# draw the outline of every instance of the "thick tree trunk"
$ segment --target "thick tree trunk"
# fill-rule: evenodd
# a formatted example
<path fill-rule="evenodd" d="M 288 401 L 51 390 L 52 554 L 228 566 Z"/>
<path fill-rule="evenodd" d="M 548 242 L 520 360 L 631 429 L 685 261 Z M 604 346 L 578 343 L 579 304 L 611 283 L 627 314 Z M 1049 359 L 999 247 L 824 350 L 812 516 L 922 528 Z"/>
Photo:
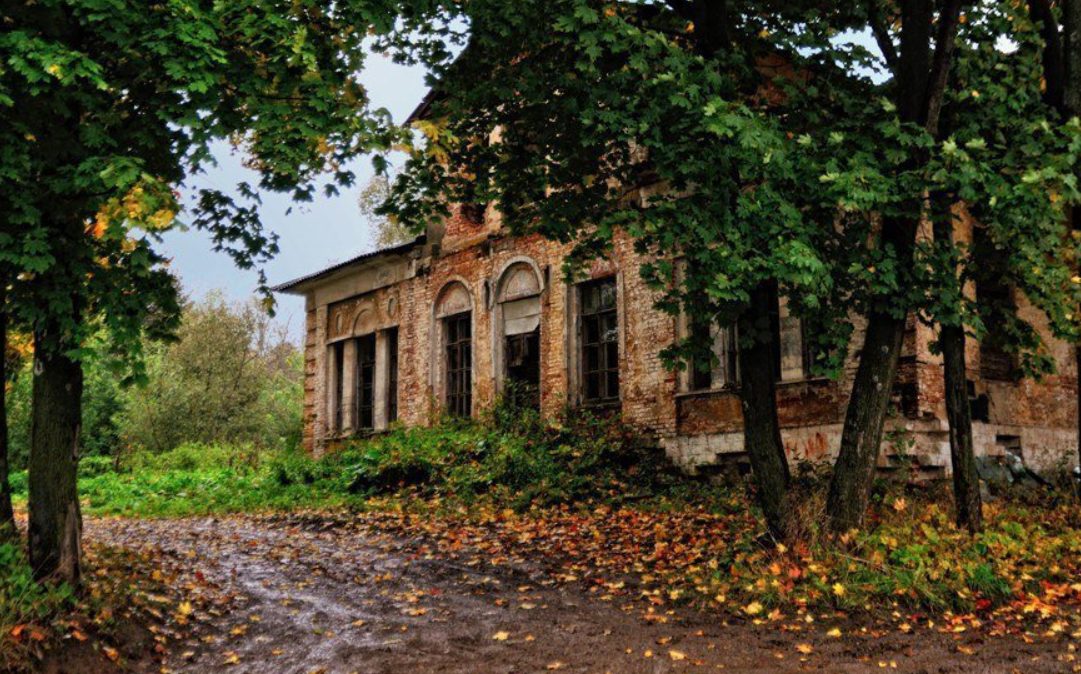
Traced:
<path fill-rule="evenodd" d="M 781 437 L 776 407 L 775 384 L 778 370 L 771 319 L 771 308 L 776 305 L 776 289 L 770 285 L 761 285 L 752 294 L 750 306 L 739 324 L 740 338 L 753 338 L 753 345 L 739 350 L 741 400 L 744 422 L 745 450 L 749 457 L 754 475 L 758 499 L 771 534 L 779 540 L 786 536 L 786 505 L 790 475 Z"/>
<path fill-rule="evenodd" d="M 906 321 L 884 314 L 873 314 L 869 319 L 864 342 L 842 433 L 841 448 L 826 502 L 832 530 L 839 532 L 861 527 L 868 504 L 891 394 L 896 377 Z"/>
<path fill-rule="evenodd" d="M 837 533 L 861 527 L 868 504 L 893 385 L 896 378 L 906 319 L 885 311 L 871 311 L 842 433 L 839 454 L 829 491 L 827 505 L 831 528 Z M 901 4 L 902 19 L 901 46 L 896 69 L 898 114 L 902 122 L 921 124 L 929 134 L 936 135 L 959 23 L 962 0 L 944 0 L 936 23 L 934 19 L 934 3 L 930 0 L 904 0 Z M 883 222 L 882 242 L 892 247 L 902 267 L 911 258 L 921 217 L 922 194 L 913 194 L 909 206 L 910 216 L 889 218 Z M 926 157 L 915 155 L 899 168 L 903 171 L 919 169 L 926 162 Z M 937 33 L 932 57 L 931 39 L 937 22 Z"/>
<path fill-rule="evenodd" d="M 971 412 L 967 388 L 964 327 L 944 324 L 940 329 L 939 341 L 944 363 L 946 404 L 949 430 L 957 524 L 973 533 L 979 532 L 982 528 L 982 502 L 973 442 Z"/>
<path fill-rule="evenodd" d="M 77 490 L 78 441 L 81 421 L 81 401 L 83 389 L 82 365 L 55 349 L 48 351 L 41 347 L 39 340 L 36 348 L 32 399 L 31 450 L 29 473 L 29 538 L 30 560 L 36 578 L 78 585 L 82 574 L 81 541 L 82 522 Z"/>
<path fill-rule="evenodd" d="M 7 364 L 7 338 L 8 322 L 4 295 L 6 291 L 0 279 L 0 542 L 17 538 L 15 526 L 9 475 L 9 439 L 6 404 L 6 386 L 8 381 Z"/>

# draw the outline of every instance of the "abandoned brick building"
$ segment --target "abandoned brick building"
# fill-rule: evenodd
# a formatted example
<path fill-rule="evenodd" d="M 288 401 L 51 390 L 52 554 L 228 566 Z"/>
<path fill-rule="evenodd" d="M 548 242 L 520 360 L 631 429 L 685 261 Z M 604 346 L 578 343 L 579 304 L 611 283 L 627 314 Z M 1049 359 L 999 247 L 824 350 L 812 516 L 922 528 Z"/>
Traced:
<path fill-rule="evenodd" d="M 494 209 L 463 209 L 413 242 L 358 257 L 278 287 L 278 291 L 306 297 L 305 447 L 317 455 L 344 439 L 400 424 L 429 425 L 442 414 L 470 416 L 492 403 L 510 380 L 537 391 L 535 402 L 547 414 L 569 407 L 617 409 L 627 423 L 658 441 L 675 461 L 691 469 L 738 459 L 743 446 L 734 338 L 725 328 L 712 330 L 717 363 L 711 372 L 674 372 L 666 369 L 659 355 L 687 326 L 654 308 L 655 295 L 638 276 L 640 260 L 627 239 L 617 238 L 610 258 L 596 263 L 579 279 L 568 283 L 561 270 L 567 247 L 535 236 L 513 237 L 503 228 Z M 1074 350 L 1060 341 L 1048 340 L 1059 371 L 1039 382 L 1015 379 L 1011 359 L 996 348 L 968 341 L 976 451 L 985 457 L 1017 452 L 1033 468 L 1048 470 L 1076 461 L 1077 385 Z M 882 455 L 882 468 L 914 464 L 927 475 L 945 475 L 950 469 L 941 362 L 929 349 L 930 329 L 914 321 L 907 337 L 896 394 L 896 410 Z M 787 314 L 782 300 L 775 329 L 780 345 L 779 410 L 786 449 L 792 460 L 826 458 L 837 451 L 854 363 L 839 381 L 809 377 L 799 318 Z M 1019 310 L 1038 318 L 1022 297 L 1015 297 Z M 976 291 L 1010 294 L 1008 288 L 982 288 Z"/>

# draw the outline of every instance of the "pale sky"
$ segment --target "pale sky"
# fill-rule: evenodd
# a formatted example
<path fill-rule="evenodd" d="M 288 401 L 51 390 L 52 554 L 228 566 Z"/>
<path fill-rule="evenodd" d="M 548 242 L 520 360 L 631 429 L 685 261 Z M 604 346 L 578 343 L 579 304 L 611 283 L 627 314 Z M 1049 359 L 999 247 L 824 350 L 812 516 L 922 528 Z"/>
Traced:
<path fill-rule="evenodd" d="M 287 197 L 265 198 L 261 215 L 267 227 L 280 235 L 280 254 L 265 267 L 269 282 L 273 285 L 307 274 L 373 248 L 375 239 L 359 212 L 357 203 L 359 192 L 372 174 L 370 161 L 364 160 L 352 167 L 358 177 L 357 185 L 334 198 L 319 196 L 312 203 L 295 205 L 291 214 L 285 214 L 291 203 Z M 199 231 L 177 231 L 167 235 L 161 249 L 172 261 L 172 268 L 181 278 L 185 291 L 198 298 L 218 289 L 234 300 L 243 300 L 253 295 L 257 285 L 256 271 L 237 269 L 225 253 L 213 253 L 209 238 Z M 385 56 L 371 55 L 361 79 L 367 85 L 374 107 L 386 107 L 397 122 L 403 121 L 422 99 L 427 90 L 422 69 L 397 65 Z M 196 176 L 181 192 L 187 197 L 205 185 L 228 191 L 241 180 L 255 181 L 226 145 L 218 156 L 219 167 L 205 176 Z M 287 325 L 294 341 L 300 342 L 303 331 L 303 299 L 291 296 L 278 295 L 278 319 Z"/>

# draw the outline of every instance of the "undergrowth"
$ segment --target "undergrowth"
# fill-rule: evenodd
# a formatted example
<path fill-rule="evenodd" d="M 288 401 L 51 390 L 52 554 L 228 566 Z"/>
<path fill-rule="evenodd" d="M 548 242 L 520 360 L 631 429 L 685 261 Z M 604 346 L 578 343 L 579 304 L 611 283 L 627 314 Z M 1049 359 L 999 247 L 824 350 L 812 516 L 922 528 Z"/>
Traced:
<path fill-rule="evenodd" d="M 1018 602 L 1081 601 L 1081 510 L 1065 498 L 1002 495 L 986 509 L 986 531 L 973 538 L 952 524 L 947 485 L 916 490 L 899 483 L 885 483 L 876 490 L 866 530 L 833 539 L 825 532 L 823 495 L 828 469 L 798 469 L 790 509 L 793 534 L 780 546 L 768 540 L 746 482 L 735 479 L 719 487 L 684 477 L 626 427 L 587 415 L 567 415 L 554 422 L 499 407 L 477 422 L 445 422 L 430 428 L 399 429 L 353 443 L 318 461 L 298 453 L 261 453 L 248 448 L 185 446 L 164 454 L 131 456 L 117 463 L 84 462 L 80 482 L 86 512 L 99 515 L 174 516 L 243 512 L 348 509 L 408 514 L 432 531 L 504 518 L 498 532 L 521 547 L 521 540 L 544 541 L 537 554 L 547 554 L 561 542 L 571 541 L 567 554 L 587 555 L 585 562 L 661 579 L 684 596 L 724 604 L 752 617 L 782 608 L 859 610 L 903 607 L 935 613 L 986 610 Z M 631 551 L 622 566 L 610 560 L 623 549 Z"/>

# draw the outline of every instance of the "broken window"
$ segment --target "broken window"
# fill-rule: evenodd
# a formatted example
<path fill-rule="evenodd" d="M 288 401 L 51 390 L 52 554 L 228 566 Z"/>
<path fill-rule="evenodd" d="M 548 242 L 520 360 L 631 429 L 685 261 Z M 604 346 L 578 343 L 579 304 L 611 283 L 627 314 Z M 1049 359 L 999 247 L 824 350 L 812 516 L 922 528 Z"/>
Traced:
<path fill-rule="evenodd" d="M 709 339 L 713 357 L 709 364 L 692 363 L 690 385 L 690 390 L 699 391 L 731 387 L 738 384 L 738 350 L 736 330 L 734 326 L 720 326 L 715 323 L 707 325 L 702 322 L 691 327 L 696 339 Z"/>
<path fill-rule="evenodd" d="M 355 380 L 356 423 L 354 427 L 358 430 L 369 431 L 375 428 L 375 384 L 376 343 L 375 334 L 370 334 L 355 340 L 356 347 Z"/>
<path fill-rule="evenodd" d="M 739 385 L 738 342 L 738 333 L 734 325 L 726 325 L 698 323 L 689 327 L 690 333 L 694 338 L 709 340 L 713 357 L 709 366 L 692 363 L 686 385 L 688 391 L 705 391 L 733 387 Z M 799 381 L 809 376 L 811 357 L 808 349 L 804 322 L 789 311 L 787 299 L 781 296 L 770 317 L 775 364 L 775 375 L 778 382 Z"/>
<path fill-rule="evenodd" d="M 540 360 L 540 331 L 539 327 L 529 332 L 506 336 L 505 352 L 506 370 L 510 403 L 516 407 L 539 409 Z"/>
<path fill-rule="evenodd" d="M 979 345 L 981 377 L 989 380 L 1010 381 L 1015 378 L 1017 369 L 1017 358 L 1006 350 L 1007 336 L 1003 327 L 1003 321 L 993 319 L 995 315 L 1011 314 L 1017 311 L 1013 296 L 1012 289 L 1009 285 L 996 280 L 984 279 L 977 283 L 977 295 L 980 306 L 986 313 L 984 320 L 987 330 Z"/>
<path fill-rule="evenodd" d="M 467 312 L 443 318 L 445 339 L 446 369 L 446 406 L 448 414 L 455 417 L 469 417 L 471 413 L 472 391 L 472 352 L 471 313 Z"/>
<path fill-rule="evenodd" d="M 539 409 L 540 369 L 540 347 L 541 285 L 537 274 L 532 266 L 526 263 L 516 263 L 503 274 L 498 287 L 499 317 L 503 331 L 502 356 L 502 372 L 507 402 L 515 406 Z"/>
<path fill-rule="evenodd" d="M 607 278 L 582 284 L 579 288 L 580 296 L 580 321 L 582 396 L 584 402 L 596 404 L 618 401 L 620 392 L 617 296 L 615 278 Z"/>

